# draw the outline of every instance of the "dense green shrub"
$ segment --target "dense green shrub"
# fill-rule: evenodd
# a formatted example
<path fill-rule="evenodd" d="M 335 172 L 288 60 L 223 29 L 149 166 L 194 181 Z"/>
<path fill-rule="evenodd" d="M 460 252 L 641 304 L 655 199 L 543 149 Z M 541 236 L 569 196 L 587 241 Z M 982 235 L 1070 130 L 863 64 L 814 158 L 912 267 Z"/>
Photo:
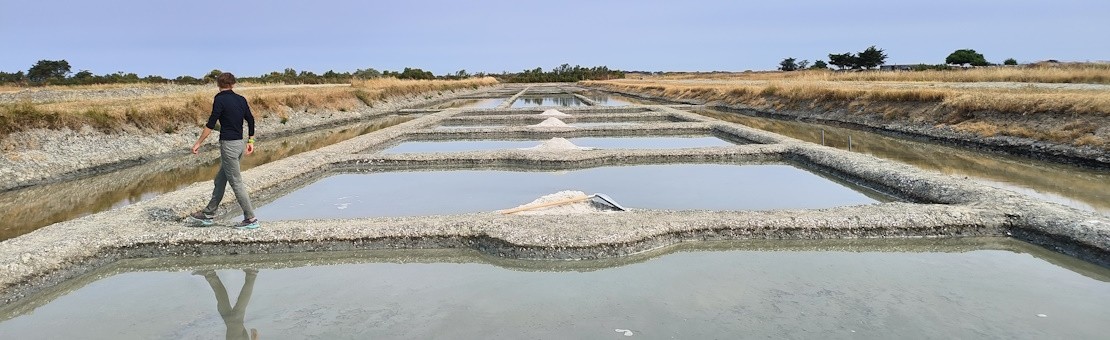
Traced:
<path fill-rule="evenodd" d="M 963 65 L 968 64 L 975 66 L 986 66 L 990 64 L 985 58 L 983 54 L 979 53 L 972 49 L 961 49 L 953 52 L 945 58 L 945 63 L 948 64 Z"/>

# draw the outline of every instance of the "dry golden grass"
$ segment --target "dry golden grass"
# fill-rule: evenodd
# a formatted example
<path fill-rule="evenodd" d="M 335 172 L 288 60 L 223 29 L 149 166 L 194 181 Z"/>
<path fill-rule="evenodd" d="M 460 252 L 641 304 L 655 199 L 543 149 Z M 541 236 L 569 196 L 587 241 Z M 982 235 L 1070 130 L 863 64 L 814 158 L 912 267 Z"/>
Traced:
<path fill-rule="evenodd" d="M 1110 63 L 1076 63 L 1074 64 L 1044 64 L 1014 67 L 995 67 L 949 70 L 937 70 L 896 72 L 876 71 L 850 72 L 835 72 L 828 70 L 809 70 L 790 72 L 701 73 L 676 73 L 659 76 L 643 75 L 643 79 L 660 79 L 681 80 L 700 79 L 774 81 L 779 80 L 802 81 L 858 81 L 871 82 L 880 81 L 903 82 L 1009 82 L 1110 84 Z"/>
<path fill-rule="evenodd" d="M 1015 88 L 902 86 L 898 83 L 814 80 L 783 80 L 767 81 L 711 79 L 654 79 L 627 79 L 603 81 L 587 81 L 582 84 L 626 92 L 640 93 L 674 99 L 691 99 L 752 107 L 767 110 L 797 110 L 815 112 L 845 112 L 858 115 L 873 115 L 878 119 L 949 126 L 956 130 L 973 133 L 986 137 L 1003 135 L 1037 139 L 1068 144 L 1101 147 L 1110 146 L 1110 129 L 1100 127 L 1110 126 L 1110 90 L 1075 90 L 1028 87 Z"/>
<path fill-rule="evenodd" d="M 170 133 L 182 126 L 200 124 L 206 120 L 211 109 L 212 97 L 216 91 L 215 87 L 198 93 L 175 93 L 138 97 L 89 99 L 36 104 L 26 102 L 0 105 L 0 136 L 13 132 L 36 128 L 60 129 L 65 128 L 79 129 L 83 126 L 90 126 L 108 132 L 136 129 Z M 459 80 L 399 80 L 391 78 L 354 82 L 350 84 L 311 86 L 300 85 L 250 84 L 236 87 L 236 91 L 246 97 L 256 115 L 263 118 L 273 114 L 284 120 L 291 111 L 315 112 L 320 111 L 351 110 L 396 97 L 424 94 L 429 96 L 435 92 L 494 85 L 498 82 L 492 77 Z M 94 85 L 57 88 L 52 90 L 69 90 L 115 88 L 117 86 Z"/>

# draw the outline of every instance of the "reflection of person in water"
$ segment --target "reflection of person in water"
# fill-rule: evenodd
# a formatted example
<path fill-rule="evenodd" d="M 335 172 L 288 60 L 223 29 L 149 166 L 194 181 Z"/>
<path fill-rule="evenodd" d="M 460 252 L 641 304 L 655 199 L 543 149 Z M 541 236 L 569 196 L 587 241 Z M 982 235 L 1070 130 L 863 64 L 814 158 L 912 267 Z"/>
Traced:
<path fill-rule="evenodd" d="M 226 289 L 221 280 L 214 270 L 202 270 L 193 273 L 196 275 L 200 275 L 204 277 L 211 287 L 217 300 L 217 308 L 225 323 L 226 329 L 226 339 L 241 339 L 258 340 L 258 331 L 255 329 L 251 329 L 249 337 L 244 324 L 245 312 L 250 299 L 257 274 L 257 269 L 244 269 L 245 275 L 245 281 L 234 306 L 230 305 L 229 297 Z"/>

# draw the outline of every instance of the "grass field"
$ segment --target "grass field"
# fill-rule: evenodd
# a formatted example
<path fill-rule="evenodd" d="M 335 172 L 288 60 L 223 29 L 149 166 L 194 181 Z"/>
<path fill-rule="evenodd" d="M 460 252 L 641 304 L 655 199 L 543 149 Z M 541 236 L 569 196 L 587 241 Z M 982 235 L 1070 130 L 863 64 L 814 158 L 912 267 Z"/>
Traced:
<path fill-rule="evenodd" d="M 931 124 L 987 137 L 1003 135 L 1021 137 L 1073 145 L 1106 148 L 1110 145 L 1110 86 L 1094 84 L 1086 85 L 1048 86 L 1041 83 L 1013 84 L 1016 79 L 1079 78 L 1086 72 L 1110 77 L 1110 68 L 1097 65 L 1084 68 L 1075 67 L 1049 70 L 1060 73 L 1041 73 L 1042 68 L 1028 68 L 906 72 L 842 72 L 820 71 L 713 74 L 677 74 L 605 81 L 588 81 L 583 84 L 625 92 L 633 92 L 677 99 L 693 99 L 770 110 L 798 110 L 822 112 L 844 112 L 889 121 Z"/>
<path fill-rule="evenodd" d="M 218 89 L 198 86 L 195 91 L 144 94 L 135 96 L 97 97 L 39 103 L 23 102 L 0 104 L 0 136 L 19 131 L 36 128 L 58 129 L 63 128 L 78 129 L 83 126 L 91 126 L 106 132 L 112 132 L 133 129 L 171 133 L 181 127 L 201 124 L 211 111 L 212 97 Z M 375 104 L 394 97 L 422 94 L 432 94 L 436 92 L 493 85 L 498 81 L 488 77 L 459 80 L 403 80 L 384 78 L 327 86 L 307 86 L 264 84 L 242 84 L 234 90 L 245 96 L 257 116 L 275 115 L 284 120 L 290 111 L 346 111 Z M 40 89 L 46 91 L 80 91 L 94 89 L 138 88 L 156 85 L 102 85 L 63 87 L 49 87 Z"/>

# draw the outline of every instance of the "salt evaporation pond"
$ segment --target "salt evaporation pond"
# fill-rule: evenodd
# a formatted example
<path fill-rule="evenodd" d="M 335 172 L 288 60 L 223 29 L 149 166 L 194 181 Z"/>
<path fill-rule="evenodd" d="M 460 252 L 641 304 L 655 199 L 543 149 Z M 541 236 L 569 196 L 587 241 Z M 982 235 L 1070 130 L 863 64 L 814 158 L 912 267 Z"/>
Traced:
<path fill-rule="evenodd" d="M 581 147 L 589 147 L 603 149 L 671 149 L 725 146 L 736 145 L 728 141 L 713 136 L 687 137 L 671 136 L 673 137 L 593 137 L 567 138 L 572 143 Z M 539 140 L 453 140 L 449 141 L 406 141 L 385 149 L 382 153 L 456 152 L 471 151 L 485 151 L 528 148 L 543 143 Z"/>
<path fill-rule="evenodd" d="M 544 172 L 473 170 L 389 172 L 362 174 L 340 174 L 324 178 L 256 209 L 257 215 L 270 220 L 436 215 L 493 211 L 510 208 L 529 202 L 539 197 L 565 190 L 607 194 L 627 208 L 684 210 L 695 209 L 726 210 L 760 210 L 829 207 L 870 204 L 890 199 L 860 187 L 858 191 L 801 169 L 785 165 L 670 164 L 603 167 L 570 171 Z"/>
<path fill-rule="evenodd" d="M 568 126 L 579 128 L 596 127 L 630 126 L 643 124 L 647 121 L 638 122 L 634 121 L 628 122 L 566 122 Z M 483 128 L 501 128 L 510 126 L 514 126 L 507 124 L 500 125 L 482 124 L 480 125 L 441 125 L 434 128 L 436 130 L 468 129 Z M 654 122 L 665 122 L 663 121 L 651 121 Z M 523 126 L 521 125 L 514 125 L 516 126 Z"/>
<path fill-rule="evenodd" d="M 578 98 L 573 96 L 544 96 L 540 97 L 526 96 L 521 96 L 514 101 L 511 105 L 512 108 L 534 107 L 555 106 L 573 107 L 578 106 L 586 106 L 587 104 L 583 102 Z"/>
<path fill-rule="evenodd" d="M 467 108 L 495 108 L 498 106 L 508 98 L 484 98 L 480 99 L 462 99 L 456 100 L 443 104 L 429 107 L 429 109 Z"/>
<path fill-rule="evenodd" d="M 966 247 L 914 246 L 912 242 L 948 242 L 941 240 L 891 241 L 889 246 L 853 246 L 851 242 L 831 249 L 792 242 L 765 242 L 736 247 L 705 242 L 683 245 L 678 252 L 613 264 L 605 261 L 528 261 L 495 259 L 464 250 L 418 250 L 353 252 L 338 260 L 328 253 L 298 254 L 300 260 L 253 260 L 251 255 L 224 258 L 198 267 L 255 269 L 196 270 L 186 263 L 157 268 L 99 274 L 58 297 L 32 298 L 1 308 L 0 335 L 9 339 L 205 339 L 242 338 L 253 330 L 260 338 L 321 339 L 353 338 L 570 339 L 641 338 L 655 339 L 774 338 L 847 338 L 892 339 L 908 338 L 1100 339 L 1110 332 L 1110 274 L 1108 270 L 1007 239 L 992 241 L 1008 250 L 994 250 L 991 245 Z M 777 251 L 775 244 L 798 245 Z"/>
<path fill-rule="evenodd" d="M 600 106 L 618 106 L 641 105 L 656 105 L 658 104 L 649 101 L 632 99 L 625 97 L 612 96 L 603 94 L 597 95 L 586 94 L 587 97 L 592 100 Z"/>

